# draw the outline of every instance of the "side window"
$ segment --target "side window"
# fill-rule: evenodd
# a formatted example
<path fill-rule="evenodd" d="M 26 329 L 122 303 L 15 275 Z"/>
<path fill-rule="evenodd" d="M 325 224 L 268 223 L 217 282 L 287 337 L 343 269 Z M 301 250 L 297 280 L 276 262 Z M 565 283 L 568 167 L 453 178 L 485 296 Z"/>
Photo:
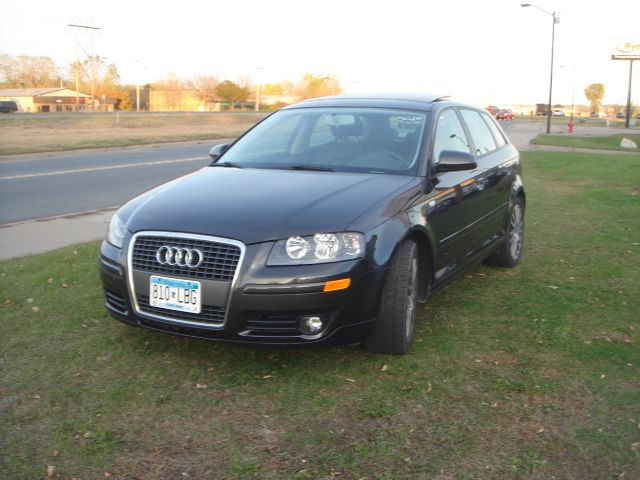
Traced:
<path fill-rule="evenodd" d="M 433 163 L 437 164 L 441 152 L 445 150 L 450 150 L 471 153 L 468 140 L 465 134 L 464 130 L 460 121 L 454 110 L 449 109 L 441 112 L 437 120 L 433 152 Z"/>
<path fill-rule="evenodd" d="M 489 127 L 493 134 L 498 147 L 502 147 L 507 143 L 502 133 L 493 120 L 488 114 L 482 113 L 481 114 L 483 118 Z"/>
<path fill-rule="evenodd" d="M 491 152 L 497 148 L 492 134 L 487 124 L 483 121 L 478 112 L 472 110 L 462 109 L 461 112 L 463 118 L 468 128 L 476 149 L 476 155 L 479 156 Z"/>

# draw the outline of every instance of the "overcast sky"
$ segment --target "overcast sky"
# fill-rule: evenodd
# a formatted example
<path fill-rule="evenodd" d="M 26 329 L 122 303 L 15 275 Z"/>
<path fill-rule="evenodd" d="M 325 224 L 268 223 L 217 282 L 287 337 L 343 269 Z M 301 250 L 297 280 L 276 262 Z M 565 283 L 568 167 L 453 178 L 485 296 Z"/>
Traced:
<path fill-rule="evenodd" d="M 185 79 L 198 74 L 214 74 L 223 79 L 236 80 L 243 75 L 263 82 L 298 81 L 305 72 L 336 74 L 347 91 L 423 91 L 453 95 L 458 99 L 483 105 L 546 102 L 548 91 L 552 17 L 534 8 L 521 8 L 518 0 L 448 0 L 432 2 L 425 0 L 324 0 L 320 1 L 288 0 L 184 0 L 167 2 L 68 0 L 0 0 L 0 53 L 50 56 L 59 66 L 68 66 L 75 58 L 74 36 L 67 23 L 91 24 L 102 28 L 95 37 L 95 52 L 117 65 L 124 83 L 145 83 L 164 78 L 170 71 Z M 626 103 L 629 62 L 609 59 L 617 40 L 640 40 L 640 0 L 543 0 L 535 4 L 546 10 L 558 12 L 561 20 L 556 27 L 556 53 L 553 103 L 570 104 L 573 89 L 576 103 L 587 103 L 582 91 L 588 83 L 603 82 L 606 88 L 605 103 Z M 640 105 L 640 61 L 635 64 L 632 101 Z M 80 45 L 89 51 L 89 37 L 81 34 Z"/>

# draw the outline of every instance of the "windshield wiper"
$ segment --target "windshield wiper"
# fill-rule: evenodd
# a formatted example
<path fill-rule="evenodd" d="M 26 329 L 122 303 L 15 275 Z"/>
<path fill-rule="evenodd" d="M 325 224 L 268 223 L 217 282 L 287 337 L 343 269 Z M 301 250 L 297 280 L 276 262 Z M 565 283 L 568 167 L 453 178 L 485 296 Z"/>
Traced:
<path fill-rule="evenodd" d="M 238 164 L 231 162 L 222 162 L 218 163 L 212 163 L 208 166 L 214 167 L 218 167 L 237 168 L 244 168 L 244 167 Z"/>
<path fill-rule="evenodd" d="M 316 166 L 310 165 L 303 165 L 300 164 L 289 167 L 289 169 L 293 170 L 314 171 L 332 172 L 336 170 L 329 167 Z"/>

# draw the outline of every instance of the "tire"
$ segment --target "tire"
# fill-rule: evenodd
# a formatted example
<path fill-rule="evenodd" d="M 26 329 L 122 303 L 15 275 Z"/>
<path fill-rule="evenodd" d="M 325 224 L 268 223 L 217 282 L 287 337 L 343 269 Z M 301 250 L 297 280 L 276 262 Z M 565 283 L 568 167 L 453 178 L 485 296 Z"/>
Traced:
<path fill-rule="evenodd" d="M 405 354 L 409 352 L 414 338 L 415 320 L 419 284 L 418 249 L 416 243 L 406 239 L 399 247 L 391 262 L 391 266 L 388 272 L 381 298 L 378 317 L 373 330 L 369 337 L 365 339 L 363 346 L 368 352 L 388 354 Z"/>
<path fill-rule="evenodd" d="M 524 236 L 524 201 L 517 196 L 509 212 L 507 227 L 505 235 L 505 240 L 501 247 L 488 258 L 486 263 L 497 266 L 506 267 L 513 267 L 517 265 L 522 255 L 522 251 Z"/>

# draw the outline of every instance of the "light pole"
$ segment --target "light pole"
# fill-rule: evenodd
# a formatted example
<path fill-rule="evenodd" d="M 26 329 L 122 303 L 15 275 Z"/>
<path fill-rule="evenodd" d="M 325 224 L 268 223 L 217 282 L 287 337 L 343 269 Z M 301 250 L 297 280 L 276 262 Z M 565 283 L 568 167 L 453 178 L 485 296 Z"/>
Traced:
<path fill-rule="evenodd" d="M 546 133 L 549 134 L 550 132 L 550 128 L 552 112 L 552 98 L 553 76 L 554 51 L 555 33 L 555 26 L 560 20 L 558 16 L 557 12 L 550 12 L 535 5 L 527 3 L 523 3 L 520 7 L 533 7 L 547 14 L 552 16 L 552 29 L 551 52 L 550 82 L 549 83 L 549 93 L 547 109 L 547 122 Z"/>

